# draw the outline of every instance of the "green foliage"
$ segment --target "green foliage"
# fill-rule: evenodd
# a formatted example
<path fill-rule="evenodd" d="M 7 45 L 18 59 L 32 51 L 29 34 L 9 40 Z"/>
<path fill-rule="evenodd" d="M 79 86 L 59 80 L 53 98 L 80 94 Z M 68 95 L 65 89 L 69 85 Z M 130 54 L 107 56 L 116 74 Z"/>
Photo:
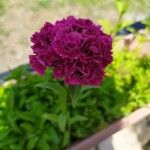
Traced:
<path fill-rule="evenodd" d="M 118 12 L 118 19 L 116 24 L 113 30 L 114 30 L 114 33 L 118 32 L 122 27 L 123 29 L 123 23 L 122 19 L 124 15 L 127 11 L 130 5 L 129 5 L 131 2 L 131 0 L 115 0 L 115 5 Z"/>
<path fill-rule="evenodd" d="M 138 108 L 150 103 L 150 80 L 149 76 L 150 72 L 150 57 L 146 56 L 140 56 L 137 51 L 128 51 L 125 49 L 121 51 L 117 51 L 117 42 L 114 47 L 114 62 L 106 69 L 106 77 L 100 87 L 83 87 L 81 91 L 81 95 L 79 99 L 78 104 L 74 110 L 72 107 L 70 99 L 66 98 L 67 93 L 66 89 L 61 82 L 59 83 L 54 80 L 51 74 L 51 71 L 47 71 L 45 77 L 40 77 L 34 73 L 31 74 L 26 67 L 20 67 L 13 71 L 4 84 L 0 88 L 0 149 L 16 150 L 33 149 L 41 150 L 52 149 L 58 150 L 63 149 L 75 141 L 84 138 L 100 129 L 104 128 L 108 124 L 122 117 L 127 115 Z M 45 81 L 49 81 L 49 83 L 45 83 Z"/>
<path fill-rule="evenodd" d="M 150 62 L 150 57 L 147 56 L 143 57 L 140 56 L 137 51 L 127 51 L 123 50 L 126 52 L 118 51 L 116 56 L 115 54 L 113 59 L 118 60 L 113 62 L 112 66 L 110 66 L 110 74 L 114 73 L 114 69 L 116 74 L 114 77 L 114 81 L 115 79 L 116 86 L 115 86 L 119 92 L 123 94 L 122 96 L 124 100 L 120 107 L 120 109 L 124 116 L 130 113 L 134 110 L 145 105 L 146 104 L 150 102 L 150 93 L 149 95 L 150 80 L 148 76 L 149 76 L 150 70 L 149 66 L 150 68 L 149 60 Z"/>
<path fill-rule="evenodd" d="M 126 1 L 122 0 L 115 0 L 115 4 L 118 12 L 120 14 L 118 15 L 123 15 L 127 10 L 129 6 L 129 2 L 132 0 L 124 0 Z"/>
<path fill-rule="evenodd" d="M 89 0 L 67 0 L 71 3 L 75 3 L 83 5 L 87 5 L 96 4 L 101 4 L 102 0 L 91 0 L 93 1 Z M 63 1 L 65 0 L 61 0 Z"/>
<path fill-rule="evenodd" d="M 57 82 L 41 82 L 43 83 L 39 83 L 35 86 L 38 87 L 49 89 L 55 92 L 60 96 L 65 97 L 67 97 L 67 93 L 66 89 Z"/>
<path fill-rule="evenodd" d="M 89 123 L 89 119 L 86 118 L 91 118 L 92 120 L 89 127 L 94 123 L 98 125 L 100 123 L 94 118 L 92 119 L 93 115 L 87 112 L 94 107 L 94 102 L 92 105 L 88 105 L 85 110 L 80 111 L 83 107 L 84 102 L 82 102 L 82 108 L 79 107 L 77 110 L 73 109 L 69 100 L 66 104 L 66 99 L 64 99 L 65 94 L 65 91 L 63 87 L 57 83 L 57 88 L 55 91 L 56 86 L 54 83 L 50 85 L 52 88 L 48 85 L 49 90 L 47 90 L 47 84 L 44 83 L 46 79 L 45 77 L 42 78 L 35 74 L 31 74 L 27 69 L 27 67 L 20 67 L 12 72 L 11 76 L 7 78 L 8 81 L 3 84 L 0 88 L 0 149 L 10 149 L 14 150 L 19 149 L 19 150 L 28 149 L 38 149 L 42 150 L 49 149 L 63 149 L 73 140 L 78 138 L 87 136 L 93 132 L 93 128 L 88 132 L 84 129 L 76 127 L 79 123 L 85 125 L 83 122 Z M 49 84 L 53 80 L 49 77 Z M 84 116 L 82 115 L 83 111 L 86 115 Z M 95 113 L 99 115 L 98 111 Z M 59 90 L 64 92 L 58 92 Z M 65 110 L 68 109 L 68 111 Z"/>
<path fill-rule="evenodd" d="M 72 103 L 73 108 L 75 108 L 78 102 L 81 92 L 81 86 L 69 86 L 68 89 L 69 87 L 69 92 Z"/>
<path fill-rule="evenodd" d="M 7 0 L 0 0 L 0 15 L 3 15 L 5 11 L 6 7 Z"/>
<path fill-rule="evenodd" d="M 37 0 L 37 3 L 39 7 L 43 7 L 44 8 L 48 7 L 49 3 L 50 5 L 51 0 Z"/>

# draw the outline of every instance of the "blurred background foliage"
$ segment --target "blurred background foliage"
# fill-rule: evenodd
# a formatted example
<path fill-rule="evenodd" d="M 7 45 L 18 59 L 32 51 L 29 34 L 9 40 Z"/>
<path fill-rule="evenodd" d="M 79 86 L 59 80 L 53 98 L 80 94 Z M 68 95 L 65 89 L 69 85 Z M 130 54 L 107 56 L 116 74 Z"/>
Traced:
<path fill-rule="evenodd" d="M 7 0 L 1 0 L 0 3 L 0 15 L 3 15 L 5 13 L 7 2 Z"/>
<path fill-rule="evenodd" d="M 84 7 L 95 7 L 95 12 L 96 11 L 97 11 L 96 9 L 101 9 L 103 10 L 110 9 L 115 11 L 115 7 L 116 7 L 115 3 L 118 2 L 119 2 L 118 5 L 123 5 L 120 3 L 124 3 L 126 5 L 126 9 L 128 6 L 129 10 L 127 11 L 136 13 L 136 12 L 144 14 L 146 12 L 148 16 L 150 13 L 150 9 L 149 11 L 150 5 L 150 1 L 148 0 L 136 0 L 138 1 L 130 0 L 104 0 L 106 1 L 100 0 L 26 0 L 26 2 L 25 2 L 22 0 L 14 0 L 12 3 L 11 0 L 1 0 L 0 3 L 0 9 L 1 13 L 3 13 L 5 9 L 6 6 L 10 6 L 10 4 L 17 5 L 23 3 L 25 4 L 25 7 L 29 5 L 33 7 L 30 8 L 37 8 L 35 9 L 44 8 L 50 8 L 54 6 L 57 8 L 62 7 L 60 8 L 65 9 L 65 6 L 64 8 L 61 6 L 67 5 L 71 5 L 72 7 L 76 7 L 76 5 L 80 5 Z M 7 7 L 10 8 L 12 7 Z"/>

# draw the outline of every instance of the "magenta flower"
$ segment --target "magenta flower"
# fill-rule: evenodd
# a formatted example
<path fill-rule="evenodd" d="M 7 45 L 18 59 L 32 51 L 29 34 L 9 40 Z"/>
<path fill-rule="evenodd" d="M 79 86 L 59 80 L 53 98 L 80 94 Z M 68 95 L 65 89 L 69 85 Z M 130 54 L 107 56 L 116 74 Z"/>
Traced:
<path fill-rule="evenodd" d="M 32 48 L 34 54 L 29 56 L 31 66 L 40 74 L 43 75 L 46 69 L 50 67 L 54 69 L 54 77 L 57 79 L 64 79 L 65 84 L 72 85 L 91 85 L 95 86 L 100 84 L 104 76 L 104 70 L 106 66 L 112 62 L 112 39 L 110 35 L 105 34 L 102 30 L 100 26 L 94 24 L 91 20 L 87 19 L 80 19 L 82 18 L 77 19 L 72 16 L 70 16 L 65 19 L 58 21 L 53 25 L 50 23 L 46 22 L 39 32 L 36 32 L 32 35 L 31 40 L 33 43 Z"/>

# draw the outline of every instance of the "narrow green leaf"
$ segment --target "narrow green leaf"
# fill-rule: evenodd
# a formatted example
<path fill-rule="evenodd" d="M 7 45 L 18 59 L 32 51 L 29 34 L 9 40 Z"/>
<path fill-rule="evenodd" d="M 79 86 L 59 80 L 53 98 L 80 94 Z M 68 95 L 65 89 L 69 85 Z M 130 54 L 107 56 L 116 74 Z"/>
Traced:
<path fill-rule="evenodd" d="M 67 119 L 67 115 L 65 114 L 60 114 L 58 118 L 58 125 L 61 131 L 64 132 L 66 127 Z"/>
<path fill-rule="evenodd" d="M 50 128 L 48 131 L 48 134 L 51 139 L 53 142 L 54 143 L 57 145 L 59 144 L 60 140 L 60 138 L 58 134 L 54 128 Z"/>
<path fill-rule="evenodd" d="M 74 109 L 75 108 L 79 99 L 81 92 L 81 86 L 69 86 L 70 96 L 72 101 L 72 105 Z"/>
<path fill-rule="evenodd" d="M 11 145 L 15 143 L 17 140 L 17 139 L 14 135 L 14 137 L 9 136 L 11 137 L 4 138 L 6 139 L 2 142 L 0 142 L 0 149 L 2 149 L 3 150 L 5 145 L 7 148 Z"/>
<path fill-rule="evenodd" d="M 16 118 L 13 116 L 8 115 L 7 118 L 13 130 L 18 133 L 22 133 L 21 132 L 19 128 L 16 123 Z"/>
<path fill-rule="evenodd" d="M 129 0 L 115 0 L 115 4 L 118 12 L 119 12 L 120 15 L 122 15 L 127 11 L 129 3 Z"/>
<path fill-rule="evenodd" d="M 30 139 L 27 145 L 27 149 L 30 150 L 32 150 L 35 146 L 39 138 L 40 137 L 32 137 L 34 138 Z"/>
<path fill-rule="evenodd" d="M 69 132 L 68 130 L 64 132 L 63 143 L 63 145 L 64 147 L 68 145 L 70 141 L 70 130 Z"/>
<path fill-rule="evenodd" d="M 53 91 L 59 95 L 62 95 L 63 97 L 67 97 L 67 92 L 65 88 L 57 82 L 43 82 L 41 83 L 40 83 L 36 85 L 35 86 L 35 87 L 39 87 L 49 89 Z"/>
<path fill-rule="evenodd" d="M 53 73 L 52 69 L 48 68 L 45 73 L 44 75 L 44 79 L 47 83 L 48 82 L 52 79 L 52 71 Z"/>
<path fill-rule="evenodd" d="M 7 108 L 9 111 L 13 111 L 13 110 L 15 106 L 15 94 L 13 89 L 12 89 L 8 92 L 10 92 L 9 95 L 9 99 L 7 103 Z"/>
<path fill-rule="evenodd" d="M 0 141 L 1 141 L 6 138 L 8 134 L 9 134 L 11 130 L 7 130 L 9 129 L 5 130 L 2 130 L 0 133 Z"/>
<path fill-rule="evenodd" d="M 83 92 L 80 97 L 81 100 L 89 98 L 90 94 L 91 96 L 91 91 L 85 91 L 87 92 Z"/>
<path fill-rule="evenodd" d="M 17 118 L 24 119 L 22 120 L 34 122 L 35 120 L 35 118 L 33 118 L 32 114 L 28 112 L 22 112 L 24 111 L 20 112 L 22 111 L 18 112 L 20 111 L 16 112 L 16 114 Z"/>
<path fill-rule="evenodd" d="M 84 92 L 88 90 L 94 89 L 98 89 L 100 87 L 98 86 L 83 86 L 81 90 L 81 92 Z"/>
<path fill-rule="evenodd" d="M 33 130 L 32 129 L 32 128 L 30 124 L 26 123 L 21 123 L 21 125 L 20 125 L 22 129 L 26 130 L 27 131 Z"/>
<path fill-rule="evenodd" d="M 52 114 L 46 113 L 42 115 L 42 119 L 43 118 L 46 120 L 48 120 L 52 122 L 53 123 L 57 123 L 58 117 L 56 114 Z"/>
<path fill-rule="evenodd" d="M 115 2 L 117 10 L 119 13 L 120 15 L 122 13 L 124 8 L 123 1 L 119 0 L 115 0 Z"/>
<path fill-rule="evenodd" d="M 77 122 L 86 121 L 88 119 L 86 117 L 78 115 L 75 116 L 71 118 L 70 118 L 69 122 L 70 124 L 71 125 Z"/>
<path fill-rule="evenodd" d="M 43 136 L 39 142 L 40 150 L 51 150 L 50 143 L 49 145 L 47 141 Z"/>
<path fill-rule="evenodd" d="M 17 144 L 19 145 L 15 144 L 11 144 L 10 147 L 11 150 L 22 150 L 23 149 L 23 145 Z"/>

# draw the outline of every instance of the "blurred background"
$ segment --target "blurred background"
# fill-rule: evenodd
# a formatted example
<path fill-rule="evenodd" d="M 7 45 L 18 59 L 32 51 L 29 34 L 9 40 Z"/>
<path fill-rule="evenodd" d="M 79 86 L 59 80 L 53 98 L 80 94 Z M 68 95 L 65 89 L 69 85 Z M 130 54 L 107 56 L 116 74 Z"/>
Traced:
<path fill-rule="evenodd" d="M 21 64 L 28 62 L 28 56 L 31 51 L 30 46 L 31 46 L 30 39 L 31 34 L 39 29 L 45 21 L 54 22 L 59 19 L 60 19 L 69 15 L 74 15 L 78 17 L 82 17 L 89 18 L 93 20 L 98 23 L 102 19 L 105 27 L 108 19 L 112 27 L 118 22 L 120 15 L 116 7 L 116 1 L 114 0 L 55 0 L 0 0 L 0 72 L 2 72 L 13 68 Z M 125 9 L 125 13 L 120 17 L 127 22 L 135 22 L 139 20 L 143 20 L 150 16 L 150 0 L 123 0 L 126 4 Z"/>

